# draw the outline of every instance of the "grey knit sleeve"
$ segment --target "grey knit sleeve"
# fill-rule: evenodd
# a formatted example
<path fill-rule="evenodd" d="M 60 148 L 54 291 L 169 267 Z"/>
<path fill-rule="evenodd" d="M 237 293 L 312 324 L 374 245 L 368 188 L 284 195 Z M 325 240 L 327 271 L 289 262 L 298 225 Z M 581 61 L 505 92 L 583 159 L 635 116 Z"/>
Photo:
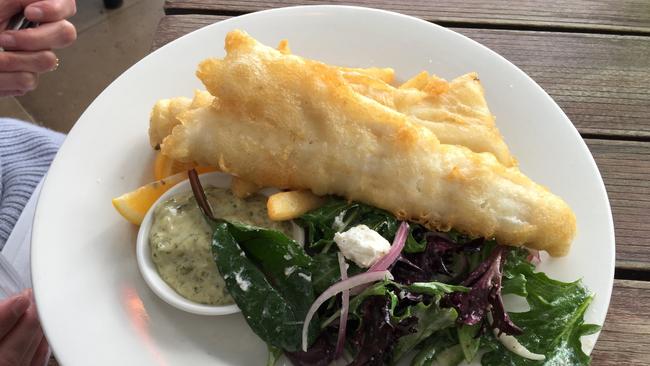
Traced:
<path fill-rule="evenodd" d="M 2 249 L 23 209 L 35 188 L 47 171 L 55 155 L 65 136 L 59 133 L 21 121 L 10 119 L 0 118 L 0 249 Z"/>

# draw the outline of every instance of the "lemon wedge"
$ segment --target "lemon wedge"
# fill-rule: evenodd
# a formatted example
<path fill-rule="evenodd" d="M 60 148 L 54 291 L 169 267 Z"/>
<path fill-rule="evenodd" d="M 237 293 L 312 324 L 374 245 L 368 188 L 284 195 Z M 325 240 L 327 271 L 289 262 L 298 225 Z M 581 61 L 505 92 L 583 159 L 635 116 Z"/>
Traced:
<path fill-rule="evenodd" d="M 156 181 L 143 186 L 131 192 L 126 193 L 112 200 L 112 203 L 116 210 L 128 221 L 136 225 L 140 225 L 150 207 L 155 203 L 158 198 L 173 186 L 187 178 L 187 174 L 183 172 Z"/>

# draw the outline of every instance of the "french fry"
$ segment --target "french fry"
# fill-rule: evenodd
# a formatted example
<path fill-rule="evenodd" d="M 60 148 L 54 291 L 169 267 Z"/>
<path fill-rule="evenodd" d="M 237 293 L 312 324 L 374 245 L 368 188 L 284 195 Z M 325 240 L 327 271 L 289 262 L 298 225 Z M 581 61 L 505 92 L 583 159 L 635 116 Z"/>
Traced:
<path fill-rule="evenodd" d="M 231 184 L 231 190 L 236 197 L 241 198 L 246 198 L 259 191 L 260 187 L 251 182 L 242 179 L 238 177 L 233 177 Z"/>
<path fill-rule="evenodd" d="M 325 199 L 315 195 L 309 191 L 289 191 L 285 192 L 280 192 L 270 196 L 267 202 L 267 209 L 270 220 L 279 221 L 290 220 L 298 217 L 307 212 L 317 208 L 324 204 Z"/>

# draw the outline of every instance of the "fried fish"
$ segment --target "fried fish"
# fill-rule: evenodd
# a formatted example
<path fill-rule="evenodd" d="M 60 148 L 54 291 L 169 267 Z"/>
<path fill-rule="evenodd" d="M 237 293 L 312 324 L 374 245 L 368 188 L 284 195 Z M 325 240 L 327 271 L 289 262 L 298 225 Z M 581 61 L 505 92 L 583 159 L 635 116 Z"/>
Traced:
<path fill-rule="evenodd" d="M 177 117 L 182 113 L 188 110 L 208 106 L 212 104 L 214 97 L 207 91 L 196 90 L 193 99 L 185 97 L 178 97 L 159 100 L 154 106 L 151 112 L 150 117 L 149 137 L 151 146 L 155 148 L 159 147 L 165 137 L 169 135 L 174 127 L 180 123 Z"/>
<path fill-rule="evenodd" d="M 491 153 L 477 153 L 458 145 L 442 144 L 433 132 L 415 121 L 414 117 L 401 113 L 355 91 L 339 69 L 318 62 L 287 54 L 261 44 L 243 32 L 235 30 L 226 35 L 226 58 L 204 60 L 196 73 L 215 98 L 212 105 L 186 111 L 177 117 L 180 122 L 161 143 L 162 153 L 176 160 L 212 165 L 261 186 L 310 190 L 318 195 L 334 194 L 365 203 L 390 211 L 399 218 L 419 222 L 430 228 L 444 231 L 453 228 L 470 235 L 496 239 L 503 244 L 545 250 L 555 257 L 567 254 L 576 229 L 575 215 L 563 200 L 528 178 L 515 167 L 505 167 Z"/>
<path fill-rule="evenodd" d="M 354 90 L 400 112 L 418 118 L 413 121 L 431 130 L 443 144 L 452 144 L 465 146 L 476 152 L 491 152 L 505 166 L 516 166 L 516 160 L 511 154 L 496 126 L 494 118 L 489 109 L 477 73 L 471 73 L 461 76 L 449 82 L 434 75 L 422 72 L 397 88 L 370 75 L 354 72 L 344 72 L 344 78 L 351 83 Z"/>
<path fill-rule="evenodd" d="M 500 162 L 507 166 L 513 166 L 517 164 L 496 126 L 494 117 L 490 111 L 478 75 L 474 72 L 463 75 L 450 82 L 424 71 L 407 81 L 398 88 L 391 85 L 394 80 L 394 70 L 390 68 L 349 68 L 339 67 L 345 79 L 350 83 L 354 90 L 402 113 L 416 117 L 416 122 L 430 129 L 443 144 L 455 144 L 465 146 L 476 152 L 489 152 L 495 155 Z M 284 54 L 291 54 L 287 40 L 282 40 L 277 49 Z"/>

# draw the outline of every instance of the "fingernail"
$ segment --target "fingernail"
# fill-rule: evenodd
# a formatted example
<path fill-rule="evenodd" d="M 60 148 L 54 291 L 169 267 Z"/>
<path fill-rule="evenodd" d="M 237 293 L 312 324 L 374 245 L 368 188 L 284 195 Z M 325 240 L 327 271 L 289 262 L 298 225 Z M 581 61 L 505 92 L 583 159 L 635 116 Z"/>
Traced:
<path fill-rule="evenodd" d="M 14 302 L 11 308 L 12 311 L 15 316 L 19 316 L 23 314 L 26 311 L 30 304 L 29 300 L 23 295 L 20 295 Z"/>
<path fill-rule="evenodd" d="M 44 14 L 42 9 L 38 7 L 28 7 L 25 11 L 25 16 L 30 20 L 34 21 L 38 21 L 42 19 Z"/>
<path fill-rule="evenodd" d="M 3 47 L 13 47 L 16 45 L 16 41 L 14 36 L 7 34 L 0 34 L 0 46 Z"/>

